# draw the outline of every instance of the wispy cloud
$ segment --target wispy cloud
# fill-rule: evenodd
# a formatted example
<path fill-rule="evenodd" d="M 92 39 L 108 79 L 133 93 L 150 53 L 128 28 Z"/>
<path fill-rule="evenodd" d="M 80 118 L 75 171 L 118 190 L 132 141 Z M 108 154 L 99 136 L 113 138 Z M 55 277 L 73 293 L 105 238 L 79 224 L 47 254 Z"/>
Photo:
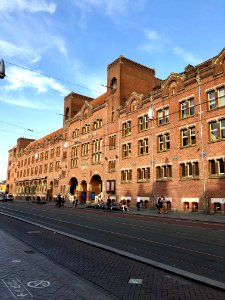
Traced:
<path fill-rule="evenodd" d="M 27 48 L 18 46 L 4 40 L 0 40 L 1 55 L 4 57 L 14 57 L 16 56 L 27 60 L 31 62 L 36 62 L 40 60 L 40 56 L 41 50 L 40 51 L 36 49 L 36 51 L 32 51 L 32 49 Z"/>
<path fill-rule="evenodd" d="M 0 101 L 11 105 L 16 106 L 33 109 L 42 110 L 50 109 L 54 109 L 56 108 L 52 105 L 46 103 L 45 104 L 43 100 L 41 101 L 31 101 L 30 99 L 23 97 L 25 98 L 20 97 L 18 98 L 12 97 L 14 98 L 4 98 L 0 97 Z"/>
<path fill-rule="evenodd" d="M 200 63 L 202 61 L 196 57 L 195 56 L 193 53 L 189 52 L 186 50 L 180 47 L 174 47 L 173 49 L 173 53 L 178 56 L 182 58 L 184 58 L 182 59 L 188 63 L 193 64 L 195 65 Z"/>
<path fill-rule="evenodd" d="M 153 30 L 144 30 L 144 32 L 146 40 L 140 47 L 139 45 L 139 50 L 149 53 L 149 54 L 160 53 L 164 51 L 165 45 L 167 42 L 167 40 L 160 34 L 157 31 Z"/>
<path fill-rule="evenodd" d="M 9 0 L 1 0 L 0 5 L 0 11 L 8 13 L 19 11 L 23 11 L 33 13 L 42 12 L 46 12 L 52 14 L 54 13 L 56 9 L 56 5 L 54 2 L 48 3 L 47 1 L 43 0 Z"/>
<path fill-rule="evenodd" d="M 23 90 L 27 88 L 31 88 L 35 89 L 35 93 L 37 94 L 41 94 L 49 92 L 49 90 L 53 90 L 60 93 L 62 97 L 63 96 L 69 93 L 69 90 L 62 85 L 57 82 L 54 78 L 49 78 L 36 73 L 32 72 L 28 70 L 24 70 L 16 67 L 12 67 L 8 69 L 6 80 L 7 79 L 8 84 L 1 88 L 7 91 Z"/>

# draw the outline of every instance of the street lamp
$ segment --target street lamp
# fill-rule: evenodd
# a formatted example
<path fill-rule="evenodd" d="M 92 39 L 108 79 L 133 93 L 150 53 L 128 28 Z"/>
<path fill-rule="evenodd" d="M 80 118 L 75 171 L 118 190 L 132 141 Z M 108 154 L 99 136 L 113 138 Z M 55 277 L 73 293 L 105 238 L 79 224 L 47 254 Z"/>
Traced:
<path fill-rule="evenodd" d="M 200 132 L 200 136 L 201 150 L 200 155 L 202 163 L 202 181 L 203 187 L 202 185 L 203 190 L 202 193 L 204 209 L 207 215 L 208 213 L 209 215 L 210 209 L 208 201 L 206 194 L 206 187 L 205 168 L 205 159 L 206 153 L 204 150 L 204 142 L 203 131 L 202 116 L 203 110 L 202 112 L 201 93 L 201 79 L 199 74 L 198 72 L 196 77 L 197 85 L 199 107 L 199 114 Z"/>
<path fill-rule="evenodd" d="M 4 61 L 5 60 L 1 59 L 0 64 L 0 79 L 4 79 L 5 75 L 5 66 Z"/>
<path fill-rule="evenodd" d="M 152 149 L 151 158 L 150 162 L 152 167 L 151 166 L 152 170 L 152 205 L 154 208 L 154 108 L 152 103 L 151 105 L 148 112 L 148 119 L 152 121 L 151 124 L 152 122 Z M 152 99 L 151 100 L 152 102 Z"/>

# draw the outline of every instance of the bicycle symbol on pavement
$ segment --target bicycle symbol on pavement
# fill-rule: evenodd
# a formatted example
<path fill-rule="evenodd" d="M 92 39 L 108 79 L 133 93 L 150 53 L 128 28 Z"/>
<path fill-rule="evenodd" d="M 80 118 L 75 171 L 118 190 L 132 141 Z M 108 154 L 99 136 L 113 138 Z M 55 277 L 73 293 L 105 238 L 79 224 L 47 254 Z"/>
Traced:
<path fill-rule="evenodd" d="M 49 286 L 50 286 L 50 282 L 49 281 L 41 280 L 34 280 L 36 281 L 32 281 L 26 284 L 31 288 L 45 288 Z"/>

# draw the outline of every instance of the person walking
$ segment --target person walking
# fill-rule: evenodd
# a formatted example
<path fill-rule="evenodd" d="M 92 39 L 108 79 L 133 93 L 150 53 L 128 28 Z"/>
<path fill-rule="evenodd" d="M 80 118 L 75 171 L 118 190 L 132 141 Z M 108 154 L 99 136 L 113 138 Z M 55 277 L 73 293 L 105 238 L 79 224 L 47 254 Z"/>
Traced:
<path fill-rule="evenodd" d="M 161 197 L 159 197 L 157 201 L 157 205 L 156 206 L 159 214 L 162 214 L 163 205 L 163 201 Z"/>
<path fill-rule="evenodd" d="M 106 202 L 107 207 L 107 211 L 108 210 L 112 209 L 112 201 L 108 195 Z"/>
<path fill-rule="evenodd" d="M 136 203 L 137 209 L 139 212 L 141 205 L 141 199 L 139 195 L 138 193 Z"/>

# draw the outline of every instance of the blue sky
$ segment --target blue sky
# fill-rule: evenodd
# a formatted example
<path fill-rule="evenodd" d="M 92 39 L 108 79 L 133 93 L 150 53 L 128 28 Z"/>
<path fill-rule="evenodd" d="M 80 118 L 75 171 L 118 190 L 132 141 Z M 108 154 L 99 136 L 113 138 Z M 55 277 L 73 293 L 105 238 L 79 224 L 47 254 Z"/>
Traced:
<path fill-rule="evenodd" d="M 62 116 L 58 115 L 63 113 L 63 98 L 71 91 L 92 97 L 97 97 L 106 90 L 101 84 L 106 84 L 106 77 L 107 65 L 121 55 L 155 69 L 157 78 L 166 79 L 171 72 L 182 72 L 187 64 L 195 65 L 216 55 L 225 47 L 225 23 L 224 19 L 225 7 L 225 0 L 190 0 L 186 1 L 176 0 L 50 0 L 0 0 L 0 59 L 4 58 L 6 69 L 6 78 L 0 81 L 0 180 L 6 179 L 8 152 L 16 143 L 17 138 L 24 137 L 37 139 L 62 127 Z"/>

